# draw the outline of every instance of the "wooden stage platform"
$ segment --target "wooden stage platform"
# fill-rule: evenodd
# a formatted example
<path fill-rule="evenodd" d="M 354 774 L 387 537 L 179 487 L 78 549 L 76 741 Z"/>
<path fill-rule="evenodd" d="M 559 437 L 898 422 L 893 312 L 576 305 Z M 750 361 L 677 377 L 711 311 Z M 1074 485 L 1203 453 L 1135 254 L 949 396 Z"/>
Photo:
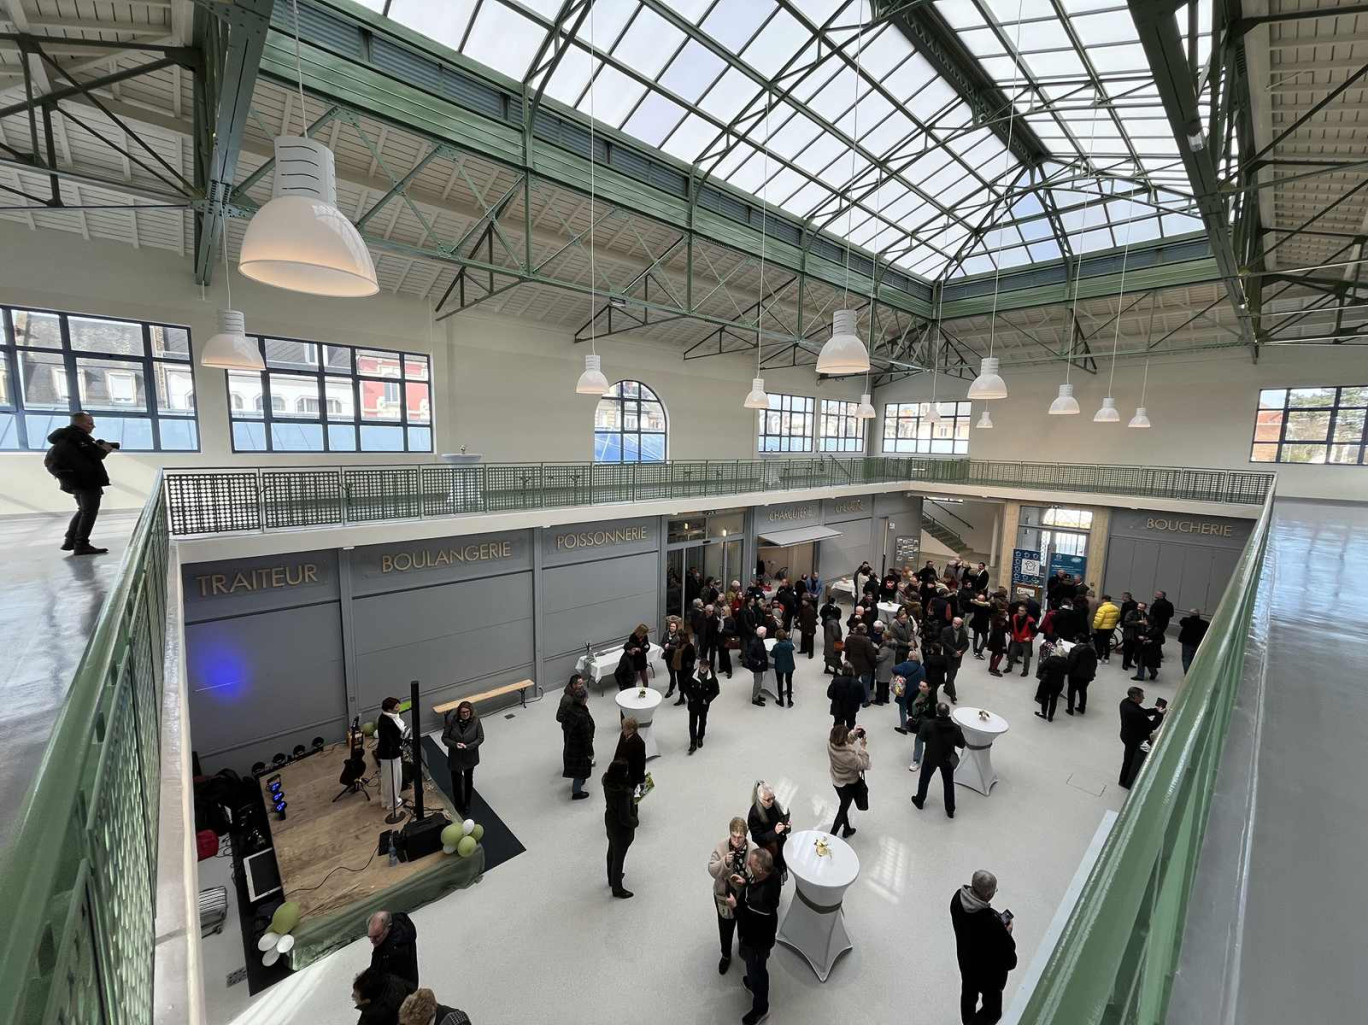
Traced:
<path fill-rule="evenodd" d="M 379 795 L 378 775 L 371 752 L 373 741 L 367 745 L 368 800 L 358 792 L 332 802 L 342 787 L 338 781 L 346 756 L 346 745 L 339 742 L 279 770 L 287 804 L 286 817 L 282 822 L 270 809 L 273 803 L 265 797 L 268 774 L 260 779 L 267 810 L 285 899 L 298 902 L 303 918 L 317 918 L 355 904 L 364 904 L 383 891 L 415 881 L 417 877 L 442 870 L 448 858 L 440 853 L 391 867 L 385 854 L 375 854 L 379 834 L 388 828 Z M 440 811 L 455 821 L 457 817 L 441 791 L 430 784 L 424 792 L 425 815 Z"/>

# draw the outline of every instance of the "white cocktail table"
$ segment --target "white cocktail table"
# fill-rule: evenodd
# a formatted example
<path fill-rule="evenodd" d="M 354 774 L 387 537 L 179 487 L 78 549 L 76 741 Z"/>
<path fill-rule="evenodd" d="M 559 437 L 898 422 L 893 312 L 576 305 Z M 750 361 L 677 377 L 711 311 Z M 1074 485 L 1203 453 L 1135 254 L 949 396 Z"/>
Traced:
<path fill-rule="evenodd" d="M 804 830 L 791 835 L 784 848 L 785 862 L 795 881 L 795 898 L 791 903 L 777 934 L 778 941 L 793 949 L 807 960 L 821 982 L 825 982 L 839 956 L 852 947 L 845 925 L 842 905 L 844 893 L 858 877 L 860 869 L 859 859 L 849 844 L 839 838 L 818 830 Z M 819 837 L 824 840 L 828 852 L 824 857 L 818 854 L 815 845 Z"/>
<path fill-rule="evenodd" d="M 876 604 L 880 614 L 880 618 L 887 624 L 892 623 L 900 609 L 899 604 L 892 602 L 885 602 L 881 601 Z"/>
<path fill-rule="evenodd" d="M 975 790 L 987 796 L 998 779 L 991 760 L 991 747 L 996 738 L 1010 729 L 1007 721 L 997 714 L 971 706 L 958 706 L 952 713 L 953 721 L 960 726 L 966 741 L 966 748 L 954 775 L 955 782 Z"/>
<path fill-rule="evenodd" d="M 606 677 L 612 677 L 623 654 L 624 645 L 617 646 L 594 656 L 581 655 L 576 664 L 576 672 L 595 683 L 599 683 Z M 648 668 L 652 676 L 655 677 L 654 664 L 663 654 L 663 647 L 651 641 L 648 645 Z"/>
<path fill-rule="evenodd" d="M 663 697 L 660 692 L 652 688 L 642 688 L 636 686 L 618 692 L 615 699 L 624 716 L 633 716 L 638 722 L 638 734 L 644 742 L 647 760 L 658 757 L 660 753 L 653 734 L 652 721 L 655 709 L 661 704 Z"/>

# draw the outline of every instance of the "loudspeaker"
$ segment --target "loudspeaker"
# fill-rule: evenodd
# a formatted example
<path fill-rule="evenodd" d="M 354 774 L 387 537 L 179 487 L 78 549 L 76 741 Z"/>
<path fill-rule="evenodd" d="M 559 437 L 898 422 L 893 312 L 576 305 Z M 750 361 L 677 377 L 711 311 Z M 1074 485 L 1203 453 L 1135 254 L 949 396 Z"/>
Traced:
<path fill-rule="evenodd" d="M 450 822 L 442 813 L 435 813 L 423 819 L 411 819 L 404 827 L 396 840 L 396 846 L 402 845 L 404 860 L 412 861 L 436 852 L 442 849 L 441 833 Z"/>

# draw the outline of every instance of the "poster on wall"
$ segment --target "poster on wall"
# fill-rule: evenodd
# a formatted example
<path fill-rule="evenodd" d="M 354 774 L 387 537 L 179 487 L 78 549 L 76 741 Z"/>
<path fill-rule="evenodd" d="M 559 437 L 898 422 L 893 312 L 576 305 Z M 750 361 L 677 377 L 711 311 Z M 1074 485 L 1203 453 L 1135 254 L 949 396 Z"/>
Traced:
<path fill-rule="evenodd" d="M 1058 570 L 1062 570 L 1075 581 L 1083 581 L 1087 562 L 1086 557 L 1059 553 L 1051 553 L 1048 569 L 1050 578 L 1054 576 Z"/>
<path fill-rule="evenodd" d="M 895 538 L 893 561 L 895 568 L 908 567 L 917 568 L 919 560 L 919 538 L 912 536 L 900 536 Z"/>
<path fill-rule="evenodd" d="M 1019 584 L 1038 587 L 1042 584 L 1041 552 L 1037 550 L 1015 549 L 1013 553 L 1012 570 L 1012 581 L 1014 585 Z"/>

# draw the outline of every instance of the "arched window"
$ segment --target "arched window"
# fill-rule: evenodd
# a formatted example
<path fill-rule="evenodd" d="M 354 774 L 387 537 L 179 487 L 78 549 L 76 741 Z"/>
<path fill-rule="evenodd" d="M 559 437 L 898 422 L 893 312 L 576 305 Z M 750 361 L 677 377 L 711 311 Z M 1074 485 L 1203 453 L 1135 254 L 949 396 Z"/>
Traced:
<path fill-rule="evenodd" d="M 607 392 L 596 407 L 594 429 L 594 461 L 599 462 L 662 462 L 666 459 L 667 415 L 663 403 L 651 389 L 638 381 L 619 381 Z"/>

